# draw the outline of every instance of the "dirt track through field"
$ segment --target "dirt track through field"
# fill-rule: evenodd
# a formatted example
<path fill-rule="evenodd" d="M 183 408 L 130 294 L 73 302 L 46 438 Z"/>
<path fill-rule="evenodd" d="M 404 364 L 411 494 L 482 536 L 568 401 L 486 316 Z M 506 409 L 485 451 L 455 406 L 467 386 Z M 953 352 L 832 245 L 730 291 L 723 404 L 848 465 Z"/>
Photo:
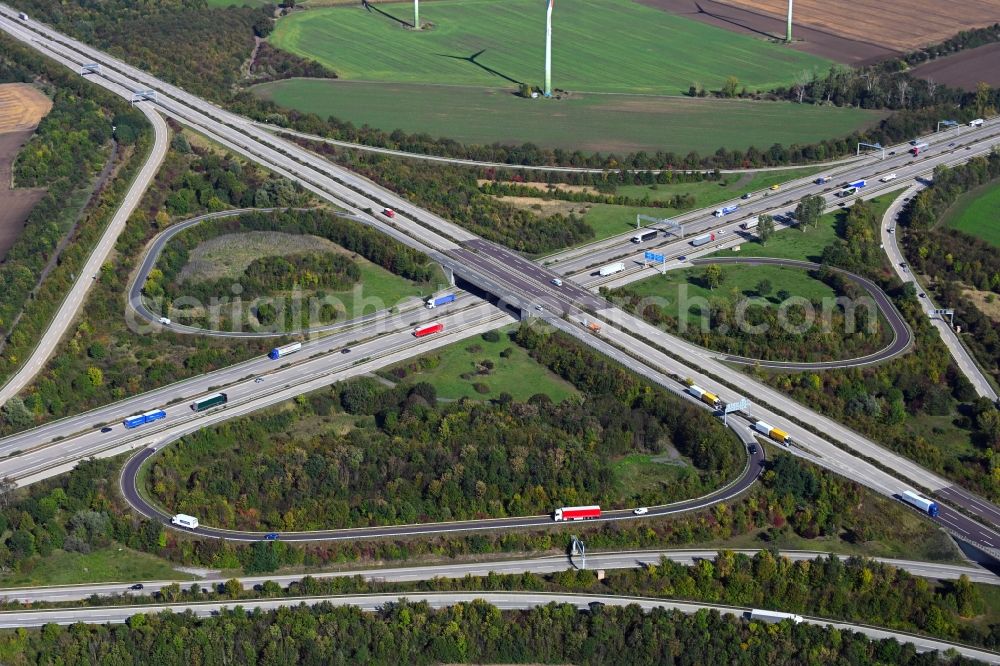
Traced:
<path fill-rule="evenodd" d="M 51 109 L 52 101 L 40 91 L 28 84 L 0 84 L 0 260 L 1 262 L 22 231 L 24 222 L 32 209 L 45 193 L 43 189 L 12 189 L 12 167 L 17 154 L 32 135 L 37 124 Z"/>
<path fill-rule="evenodd" d="M 727 29 L 737 33 L 753 35 L 765 39 L 782 39 L 785 33 L 785 22 L 783 17 L 773 16 L 746 8 L 734 6 L 713 0 L 637 0 L 642 4 L 664 10 L 670 13 Z M 893 55 L 895 51 L 865 39 L 857 40 L 830 32 L 828 28 L 819 28 L 796 26 L 794 33 L 795 41 L 791 48 L 847 64 L 859 64 L 877 61 Z"/>
<path fill-rule="evenodd" d="M 1000 21 L 1000 0 L 962 0 L 958 2 L 943 2 L 939 0 L 912 0 L 889 2 L 885 0 L 794 0 L 794 20 L 798 26 L 812 27 L 850 39 L 882 46 L 889 49 L 907 51 L 946 39 L 965 29 L 988 26 Z M 727 4 L 784 19 L 787 9 L 787 0 L 725 0 Z"/>

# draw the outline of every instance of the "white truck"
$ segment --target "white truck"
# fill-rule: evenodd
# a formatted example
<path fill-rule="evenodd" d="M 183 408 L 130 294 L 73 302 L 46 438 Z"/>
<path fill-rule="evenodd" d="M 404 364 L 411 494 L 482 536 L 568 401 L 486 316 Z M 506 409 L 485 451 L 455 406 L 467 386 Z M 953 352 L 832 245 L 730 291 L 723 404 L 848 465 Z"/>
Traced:
<path fill-rule="evenodd" d="M 749 614 L 749 619 L 769 623 L 779 623 L 787 619 L 796 624 L 803 622 L 804 618 L 797 614 L 760 609 L 752 609 Z"/>
<path fill-rule="evenodd" d="M 897 178 L 897 174 L 896 173 L 892 173 L 884 176 L 880 178 L 880 181 L 884 183 L 889 182 L 896 179 Z"/>
<path fill-rule="evenodd" d="M 984 124 L 984 120 L 980 118 L 972 120 L 968 123 L 970 127 L 980 127 Z"/>
<path fill-rule="evenodd" d="M 751 230 L 757 228 L 759 221 L 759 215 L 758 217 L 750 219 L 740 225 L 740 228 L 744 230 Z"/>
<path fill-rule="evenodd" d="M 599 271 L 599 275 L 602 277 L 606 277 L 624 271 L 626 267 L 623 262 L 618 262 L 602 267 Z"/>
<path fill-rule="evenodd" d="M 199 522 L 197 518 L 186 514 L 176 514 L 171 519 L 171 524 L 188 529 L 195 529 L 199 527 Z"/>

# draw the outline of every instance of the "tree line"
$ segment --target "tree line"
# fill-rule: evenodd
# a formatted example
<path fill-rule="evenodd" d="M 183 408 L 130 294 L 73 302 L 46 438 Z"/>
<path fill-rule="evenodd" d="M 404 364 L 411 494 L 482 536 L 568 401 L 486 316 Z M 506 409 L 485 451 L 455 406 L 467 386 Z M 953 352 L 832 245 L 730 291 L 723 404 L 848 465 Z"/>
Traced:
<path fill-rule="evenodd" d="M 169 613 L 135 616 L 122 626 L 98 625 L 46 626 L 39 630 L 11 632 L 0 638 L 0 656 L 15 666 L 58 660 L 139 664 L 187 665 L 193 663 L 322 664 L 557 663 L 593 664 L 626 663 L 638 666 L 658 664 L 771 664 L 779 666 L 814 662 L 820 654 L 824 663 L 843 665 L 870 664 L 924 666 L 972 666 L 974 660 L 931 652 L 918 654 L 912 645 L 901 645 L 894 640 L 872 640 L 860 634 L 819 626 L 785 624 L 766 627 L 707 610 L 691 615 L 659 609 L 644 613 L 638 606 L 619 607 L 596 605 L 586 612 L 569 605 L 551 604 L 523 611 L 504 611 L 480 601 L 434 610 L 427 603 L 393 602 L 374 613 L 325 604 L 249 612 L 239 607 L 209 618 Z"/>
<path fill-rule="evenodd" d="M 0 35 L 0 79 L 6 82 L 33 82 L 44 86 L 53 99 L 53 108 L 13 167 L 17 183 L 47 189 L 26 220 L 24 229 L 0 265 L 0 334 L 4 339 L 0 347 L 0 379 L 16 369 L 35 345 L 106 225 L 151 145 L 151 132 L 143 116 L 130 109 L 122 99 L 67 71 L 6 36 Z M 111 156 L 112 125 L 117 123 L 121 130 L 115 132 L 119 148 L 111 165 L 119 176 L 105 184 L 100 191 L 89 194 L 94 176 Z M 56 254 L 60 242 L 68 237 L 69 242 Z M 83 202 L 77 209 L 67 203 Z"/>
<path fill-rule="evenodd" d="M 697 201 L 691 193 L 677 194 L 665 199 L 654 199 L 646 192 L 643 197 L 573 191 L 568 191 L 557 188 L 542 190 L 537 187 L 506 182 L 490 181 L 480 185 L 480 191 L 487 195 L 498 196 L 511 196 L 553 199 L 575 202 L 602 203 L 611 205 L 643 207 L 670 208 L 681 210 L 693 208 Z"/>

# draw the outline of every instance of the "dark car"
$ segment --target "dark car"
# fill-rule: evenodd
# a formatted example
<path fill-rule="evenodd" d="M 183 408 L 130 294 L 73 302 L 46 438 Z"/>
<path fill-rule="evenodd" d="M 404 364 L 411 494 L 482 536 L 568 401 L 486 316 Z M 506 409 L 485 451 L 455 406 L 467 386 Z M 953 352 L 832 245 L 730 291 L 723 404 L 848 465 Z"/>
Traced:
<path fill-rule="evenodd" d="M 144 585 L 141 583 L 137 583 L 132 585 L 129 589 L 132 590 L 140 590 L 144 589 Z"/>
<path fill-rule="evenodd" d="M 279 534 L 277 533 L 268 533 L 264 536 L 265 540 L 278 540 L 279 538 Z"/>
<path fill-rule="evenodd" d="M 746 200 L 751 198 L 751 194 L 750 193 L 746 193 L 741 196 L 741 199 Z"/>
<path fill-rule="evenodd" d="M 919 295 L 920 298 L 926 298 L 926 293 L 922 292 Z"/>
<path fill-rule="evenodd" d="M 340 353 L 343 354 L 347 354 L 351 352 L 350 348 L 343 348 Z"/>
<path fill-rule="evenodd" d="M 751 455 L 755 455 L 757 452 L 757 445 L 751 443 L 748 448 L 749 452 Z"/>
<path fill-rule="evenodd" d="M 952 142 L 948 144 L 948 147 L 953 147 L 957 144 L 954 142 Z"/>
<path fill-rule="evenodd" d="M 905 268 L 907 268 L 907 263 L 905 262 L 900 262 L 900 267 Z"/>
<path fill-rule="evenodd" d="M 679 255 L 677 259 L 682 262 L 687 260 L 687 257 L 684 255 Z"/>
<path fill-rule="evenodd" d="M 112 427 L 110 426 L 106 426 L 101 428 L 101 433 L 107 433 L 112 431 Z"/>

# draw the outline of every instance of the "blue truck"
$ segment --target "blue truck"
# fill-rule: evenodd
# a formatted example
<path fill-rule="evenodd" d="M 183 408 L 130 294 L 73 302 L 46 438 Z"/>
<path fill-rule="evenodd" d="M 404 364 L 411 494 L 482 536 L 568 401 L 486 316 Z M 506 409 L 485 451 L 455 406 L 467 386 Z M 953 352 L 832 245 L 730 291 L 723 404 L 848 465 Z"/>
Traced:
<path fill-rule="evenodd" d="M 296 342 L 280 347 L 276 347 L 269 352 L 268 357 L 273 360 L 277 360 L 287 355 L 301 350 L 302 346 L 302 342 Z"/>
<path fill-rule="evenodd" d="M 426 308 L 431 309 L 435 308 L 438 306 L 450 303 L 456 301 L 456 296 L 454 293 L 450 293 L 439 296 L 430 298 L 426 302 Z"/>
<path fill-rule="evenodd" d="M 730 214 L 735 212 L 739 209 L 739 205 L 733 204 L 735 205 L 726 206 L 721 208 L 714 211 L 714 217 L 722 217 Z"/>
<path fill-rule="evenodd" d="M 166 418 L 166 412 L 162 409 L 156 409 L 137 415 L 132 416 L 124 419 L 123 424 L 127 429 L 132 429 L 150 422 Z"/>

